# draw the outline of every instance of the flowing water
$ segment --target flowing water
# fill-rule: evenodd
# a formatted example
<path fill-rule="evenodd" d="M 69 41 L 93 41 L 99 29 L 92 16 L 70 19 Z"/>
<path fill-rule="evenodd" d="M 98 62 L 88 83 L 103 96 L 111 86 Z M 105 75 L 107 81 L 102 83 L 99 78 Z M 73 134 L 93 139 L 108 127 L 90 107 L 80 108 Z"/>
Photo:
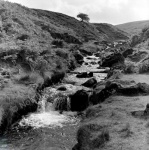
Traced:
<path fill-rule="evenodd" d="M 11 130 L 1 137 L 0 138 L 0 150 L 70 150 L 76 143 L 76 134 L 79 124 L 79 119 L 74 118 L 73 113 L 67 112 L 61 114 L 57 111 L 55 111 L 52 104 L 50 103 L 46 103 L 47 101 L 47 95 L 44 95 L 39 102 L 39 107 L 37 112 L 29 114 L 28 116 L 23 117 L 23 119 L 16 125 L 11 128 Z M 83 65 L 78 69 L 82 70 L 87 69 L 89 70 L 97 68 L 98 64 L 92 66 L 86 67 Z M 96 78 L 101 78 L 105 77 L 105 74 L 98 74 L 98 77 L 96 74 Z M 85 61 L 89 62 L 90 61 L 85 58 Z M 95 57 L 92 58 L 95 59 Z M 93 60 L 96 61 L 98 60 Z"/>
<path fill-rule="evenodd" d="M 50 150 L 57 149 L 66 150 L 72 148 L 75 143 L 75 137 L 76 131 L 78 124 L 78 120 L 77 118 L 68 116 L 69 112 L 62 114 L 61 115 L 58 111 L 54 111 L 54 109 L 52 103 L 47 103 L 47 96 L 45 93 L 39 102 L 39 107 L 37 112 L 29 114 L 28 116 L 23 117 L 23 119 L 15 126 L 2 137 L 1 136 L 0 143 L 0 150 Z"/>

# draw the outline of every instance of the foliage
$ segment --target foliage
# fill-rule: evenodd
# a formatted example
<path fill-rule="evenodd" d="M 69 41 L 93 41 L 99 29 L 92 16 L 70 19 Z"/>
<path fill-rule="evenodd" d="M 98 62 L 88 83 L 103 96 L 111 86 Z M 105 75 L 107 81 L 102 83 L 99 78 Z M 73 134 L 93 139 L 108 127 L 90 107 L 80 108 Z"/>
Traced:
<path fill-rule="evenodd" d="M 53 40 L 52 43 L 52 45 L 54 45 L 59 48 L 62 48 L 64 45 L 62 40 Z"/>
<path fill-rule="evenodd" d="M 83 13 L 79 13 L 77 16 L 77 18 L 80 18 L 81 20 L 82 21 L 89 22 L 90 19 L 89 19 L 88 15 Z"/>
<path fill-rule="evenodd" d="M 110 138 L 109 131 L 101 126 L 97 124 L 93 123 L 89 123 L 91 124 L 87 124 L 82 126 L 78 129 L 77 136 L 78 145 L 80 148 L 80 149 L 84 150 L 88 150 L 98 148 L 104 146 L 104 144 L 110 140 Z"/>
<path fill-rule="evenodd" d="M 143 61 L 145 62 L 140 62 L 138 66 L 139 72 L 140 73 L 145 73 L 149 72 L 149 59 L 147 60 Z"/>
<path fill-rule="evenodd" d="M 143 33 L 147 31 L 149 28 L 149 26 L 145 26 L 142 30 Z"/>
<path fill-rule="evenodd" d="M 135 64 L 134 63 L 129 61 L 125 61 L 124 73 L 128 74 L 135 73 Z"/>

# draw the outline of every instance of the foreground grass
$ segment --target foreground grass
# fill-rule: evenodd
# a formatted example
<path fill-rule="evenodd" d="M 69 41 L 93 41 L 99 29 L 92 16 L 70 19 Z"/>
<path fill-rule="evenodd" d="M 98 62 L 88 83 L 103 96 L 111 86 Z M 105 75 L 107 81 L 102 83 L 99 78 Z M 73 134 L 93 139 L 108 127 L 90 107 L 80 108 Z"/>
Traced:
<path fill-rule="evenodd" d="M 18 120 L 21 119 L 22 116 L 28 114 L 29 112 L 33 112 L 36 111 L 37 107 L 37 102 L 38 102 L 36 98 L 37 98 L 36 91 L 31 86 L 30 88 L 26 86 L 16 84 L 12 84 L 11 86 L 3 88 L 0 92 L 0 133 L 2 133 L 7 129 L 14 123 Z"/>

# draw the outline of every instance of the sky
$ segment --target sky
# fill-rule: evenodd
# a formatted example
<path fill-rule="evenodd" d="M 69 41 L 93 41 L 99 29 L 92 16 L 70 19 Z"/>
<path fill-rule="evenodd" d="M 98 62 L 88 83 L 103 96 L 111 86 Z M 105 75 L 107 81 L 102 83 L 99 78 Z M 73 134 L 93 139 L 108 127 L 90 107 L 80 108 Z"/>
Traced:
<path fill-rule="evenodd" d="M 14 2 L 21 4 L 30 8 L 35 8 L 53 11 L 63 13 L 73 17 L 76 17 L 79 12 L 88 14 L 89 18 L 90 18 L 90 22 L 97 23 L 110 23 L 114 25 L 129 22 L 143 20 L 149 20 L 149 0 L 9 0 L 7 1 Z"/>

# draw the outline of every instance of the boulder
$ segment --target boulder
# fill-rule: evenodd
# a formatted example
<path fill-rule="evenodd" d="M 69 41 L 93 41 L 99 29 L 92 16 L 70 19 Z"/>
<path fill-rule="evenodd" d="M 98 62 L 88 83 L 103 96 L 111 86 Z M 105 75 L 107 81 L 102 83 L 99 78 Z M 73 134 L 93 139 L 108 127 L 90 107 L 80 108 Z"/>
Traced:
<path fill-rule="evenodd" d="M 85 62 L 84 65 L 88 65 L 88 62 Z"/>
<path fill-rule="evenodd" d="M 91 123 L 83 125 L 78 129 L 77 134 L 77 141 L 78 143 L 74 146 L 72 150 L 89 150 L 100 149 L 100 147 L 102 147 L 105 143 L 109 141 L 110 139 L 109 131 L 105 129 L 101 126 L 97 124 L 93 123 Z"/>
<path fill-rule="evenodd" d="M 90 97 L 89 102 L 93 104 L 94 105 L 102 102 L 110 96 L 114 94 L 129 96 L 145 95 L 149 95 L 149 85 L 145 83 L 136 83 L 133 81 L 126 81 L 120 80 L 114 79 L 116 80 L 106 81 L 105 81 L 97 83 L 95 87 L 94 88 L 92 95 Z"/>
<path fill-rule="evenodd" d="M 84 59 L 83 55 L 78 51 L 77 50 L 74 54 L 74 56 L 78 64 L 82 64 L 84 62 L 83 58 Z"/>
<path fill-rule="evenodd" d="M 132 55 L 128 56 L 129 59 L 133 62 L 139 62 L 145 58 L 146 58 L 147 55 L 148 57 L 148 52 L 144 51 L 140 51 L 138 52 L 137 52 Z"/>
<path fill-rule="evenodd" d="M 128 56 L 133 54 L 134 50 L 132 49 L 128 49 L 126 50 L 122 53 L 122 54 L 124 58 L 128 57 Z"/>
<path fill-rule="evenodd" d="M 110 53 L 110 54 L 106 56 L 103 58 L 102 59 L 101 65 L 99 66 L 104 67 L 111 67 L 115 64 L 120 63 L 124 63 L 124 58 L 122 54 L 120 53 Z"/>
<path fill-rule="evenodd" d="M 107 77 L 107 79 L 119 79 L 122 73 L 122 70 L 118 69 L 112 69 L 108 72 Z"/>
<path fill-rule="evenodd" d="M 87 73 L 89 72 L 81 72 L 83 73 L 79 73 L 75 76 L 78 78 L 88 78 L 93 77 L 93 73 L 91 72 Z"/>
<path fill-rule="evenodd" d="M 50 86 L 59 82 L 61 82 L 61 81 L 65 76 L 65 72 L 61 71 L 54 71 L 52 75 L 51 74 L 51 78 L 50 76 L 45 76 L 44 79 L 44 83 L 41 85 L 40 83 L 39 86 L 37 87 L 37 91 L 40 92 L 45 88 Z"/>
<path fill-rule="evenodd" d="M 70 100 L 68 96 L 69 95 L 60 94 L 56 97 L 58 98 L 55 98 L 53 103 L 54 109 L 60 111 L 61 114 L 62 112 L 63 111 L 69 111 L 70 109 Z"/>
<path fill-rule="evenodd" d="M 97 82 L 98 81 L 94 78 L 92 78 L 88 80 L 84 83 L 81 85 L 89 88 L 90 88 L 94 86 Z"/>
<path fill-rule="evenodd" d="M 82 111 L 86 109 L 89 105 L 89 93 L 87 91 L 83 90 L 80 90 L 78 91 L 74 94 L 70 96 L 70 99 L 71 111 Z"/>
<path fill-rule="evenodd" d="M 93 72 L 89 72 L 88 75 L 88 77 L 93 77 Z"/>
<path fill-rule="evenodd" d="M 117 93 L 120 94 L 129 96 L 140 95 L 149 95 L 149 85 L 145 83 L 137 83 L 139 84 L 129 85 L 119 85 L 118 90 L 117 88 Z"/>
<path fill-rule="evenodd" d="M 94 54 L 96 57 L 101 57 L 101 54 L 102 53 L 98 52 Z"/>
<path fill-rule="evenodd" d="M 87 76 L 87 72 L 81 72 L 83 73 L 79 73 L 75 76 L 78 78 L 86 78 Z"/>
<path fill-rule="evenodd" d="M 149 103 L 146 105 L 146 109 L 144 111 L 144 115 L 149 115 Z"/>
<path fill-rule="evenodd" d="M 91 56 L 92 54 L 93 53 L 84 49 L 79 49 L 79 50 L 81 53 L 82 54 L 85 56 L 88 56 L 86 55 Z"/>
<path fill-rule="evenodd" d="M 106 82 L 104 81 L 100 81 L 102 82 L 97 83 L 93 90 L 93 91 L 92 95 L 91 95 L 89 100 L 91 104 L 95 105 L 104 101 L 105 100 L 104 96 L 104 92 L 102 92 L 105 88 L 105 86 Z"/>
<path fill-rule="evenodd" d="M 90 63 L 90 64 L 95 65 L 98 63 L 94 61 L 93 61 L 91 62 Z"/>
<path fill-rule="evenodd" d="M 62 91 L 66 91 L 68 89 L 64 86 L 61 86 L 57 88 L 57 90 Z"/>

